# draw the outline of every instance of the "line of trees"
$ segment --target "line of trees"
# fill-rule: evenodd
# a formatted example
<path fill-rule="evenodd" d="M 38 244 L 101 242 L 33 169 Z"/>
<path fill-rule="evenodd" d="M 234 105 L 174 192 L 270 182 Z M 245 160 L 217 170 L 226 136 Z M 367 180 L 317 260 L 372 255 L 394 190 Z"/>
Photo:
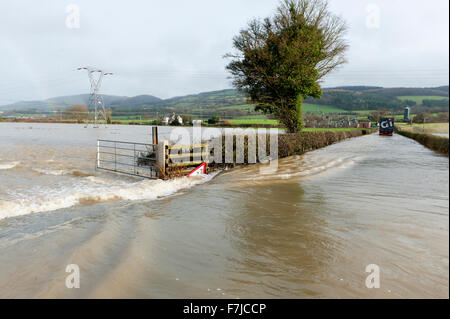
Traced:
<path fill-rule="evenodd" d="M 379 94 L 363 92 L 343 91 L 327 91 L 322 94 L 321 99 L 314 99 L 310 98 L 305 101 L 307 102 L 322 105 L 332 105 L 343 109 L 349 111 L 361 110 L 388 109 L 395 111 L 400 110 L 405 106 L 410 106 L 409 103 L 400 100 L 395 97 L 387 96 Z"/>
<path fill-rule="evenodd" d="M 64 119 L 76 120 L 76 121 L 80 122 L 84 122 L 88 120 L 89 120 L 90 116 L 89 110 L 87 106 L 83 105 L 73 105 L 71 106 L 70 106 L 64 110 L 63 115 Z M 106 109 L 105 117 L 107 125 L 112 123 L 112 112 L 110 108 Z"/>
<path fill-rule="evenodd" d="M 83 105 L 73 105 L 69 107 L 63 112 L 64 119 L 74 119 L 78 121 L 83 121 L 88 119 L 89 117 L 89 111 L 87 106 Z"/>
<path fill-rule="evenodd" d="M 420 123 L 420 124 L 425 122 L 428 123 L 448 123 L 449 121 L 449 114 L 448 112 L 446 113 L 433 114 L 429 113 L 420 113 L 414 116 L 412 120 L 413 123 Z"/>
<path fill-rule="evenodd" d="M 449 107 L 449 101 L 448 99 L 436 100 L 428 99 L 424 99 L 422 103 L 423 106 L 436 107 Z"/>

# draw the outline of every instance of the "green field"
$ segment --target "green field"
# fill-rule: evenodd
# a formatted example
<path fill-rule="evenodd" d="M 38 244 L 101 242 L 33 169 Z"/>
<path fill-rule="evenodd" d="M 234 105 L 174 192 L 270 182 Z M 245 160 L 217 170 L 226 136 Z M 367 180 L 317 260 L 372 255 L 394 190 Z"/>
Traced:
<path fill-rule="evenodd" d="M 309 132 L 331 132 L 329 131 L 338 132 L 345 131 L 360 130 L 364 130 L 361 128 L 304 128 L 304 131 Z"/>
<path fill-rule="evenodd" d="M 260 118 L 259 119 L 255 118 L 251 119 L 250 118 L 244 119 L 246 118 L 242 119 L 231 119 L 227 121 L 230 122 L 228 123 L 236 125 L 247 124 L 259 125 L 257 124 L 264 125 L 278 125 L 279 123 L 277 120 Z"/>
<path fill-rule="evenodd" d="M 138 115 L 117 116 L 113 115 L 115 116 L 112 116 L 113 120 L 138 120 L 142 118 L 142 116 Z"/>
<path fill-rule="evenodd" d="M 251 104 L 245 104 L 241 105 L 238 105 L 226 106 L 218 108 L 218 110 L 239 110 L 250 111 L 254 111 L 255 105 Z"/>
<path fill-rule="evenodd" d="M 306 103 L 304 104 L 303 105 L 303 113 L 343 113 L 347 112 L 347 111 L 334 106 L 324 105 L 312 104 Z"/>
<path fill-rule="evenodd" d="M 361 115 L 369 115 L 371 113 L 376 112 L 376 110 L 355 110 L 357 111 L 353 111 L 351 112 L 357 113 Z"/>
<path fill-rule="evenodd" d="M 279 125 L 279 122 L 277 120 L 269 119 L 252 119 L 248 118 L 246 119 L 238 119 L 228 120 L 229 123 L 236 125 L 246 125 L 250 124 L 255 125 Z M 361 128 L 305 128 L 304 131 L 310 132 L 331 131 L 337 131 L 335 132 L 342 131 L 361 130 Z"/>
<path fill-rule="evenodd" d="M 347 111 L 334 106 L 305 103 L 303 105 L 303 112 L 306 113 L 343 113 L 347 112 Z M 254 111 L 255 105 L 251 104 L 245 104 L 243 105 L 237 105 L 220 107 L 219 110 L 237 110 L 250 111 Z"/>
<path fill-rule="evenodd" d="M 423 104 L 423 100 L 448 100 L 448 98 L 443 96 L 398 96 L 397 98 L 403 101 L 408 100 L 414 101 L 415 102 L 419 105 Z"/>

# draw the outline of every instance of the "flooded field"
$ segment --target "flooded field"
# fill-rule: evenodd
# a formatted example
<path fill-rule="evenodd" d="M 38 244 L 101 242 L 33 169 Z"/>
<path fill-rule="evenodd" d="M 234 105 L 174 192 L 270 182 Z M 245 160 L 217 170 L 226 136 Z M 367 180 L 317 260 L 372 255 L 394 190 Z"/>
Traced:
<path fill-rule="evenodd" d="M 403 124 L 399 124 L 399 127 L 403 130 L 404 130 L 417 133 L 423 133 L 430 134 L 438 136 L 447 137 L 448 139 L 449 135 L 449 123 L 434 123 L 418 124 L 416 123 L 412 125 L 406 125 L 402 123 Z"/>
<path fill-rule="evenodd" d="M 401 136 L 381 137 L 376 134 L 348 140 L 317 151 L 280 160 L 278 172 L 262 175 L 259 165 L 238 168 L 203 178 L 185 178 L 168 181 L 144 180 L 95 171 L 96 140 L 100 138 L 148 143 L 151 139 L 149 126 L 112 126 L 108 128 L 85 128 L 81 125 L 51 124 L 0 123 L 0 298 L 101 298 L 105 297 L 138 298 L 449 298 L 449 159 Z M 80 289 L 67 289 L 65 284 L 67 264 L 79 264 L 81 274 Z M 381 284 L 379 289 L 366 289 L 366 267 L 369 263 L 380 266 Z"/>

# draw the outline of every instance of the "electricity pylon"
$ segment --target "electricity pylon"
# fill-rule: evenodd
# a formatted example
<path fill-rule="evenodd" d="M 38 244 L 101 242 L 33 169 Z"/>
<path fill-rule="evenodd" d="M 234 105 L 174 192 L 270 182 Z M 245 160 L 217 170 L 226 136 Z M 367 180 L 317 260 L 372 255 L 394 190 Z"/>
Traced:
<path fill-rule="evenodd" d="M 76 70 L 87 70 L 89 79 L 91 84 L 89 101 L 88 110 L 94 110 L 94 127 L 98 127 L 97 121 L 100 114 L 106 122 L 107 121 L 103 98 L 99 93 L 102 83 L 103 77 L 109 75 L 113 75 L 113 73 L 105 72 L 102 70 L 90 67 L 81 67 Z M 99 73 L 96 78 L 95 73 Z M 100 106 L 100 111 L 98 110 Z"/>

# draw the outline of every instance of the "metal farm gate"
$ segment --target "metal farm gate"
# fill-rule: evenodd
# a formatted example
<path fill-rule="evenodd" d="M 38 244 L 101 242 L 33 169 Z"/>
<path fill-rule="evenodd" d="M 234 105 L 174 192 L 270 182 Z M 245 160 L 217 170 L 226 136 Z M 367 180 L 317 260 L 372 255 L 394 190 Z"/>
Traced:
<path fill-rule="evenodd" d="M 129 142 L 105 140 L 98 140 L 97 143 L 96 169 L 153 179 L 158 178 L 157 156 L 158 144 L 149 144 Z"/>

